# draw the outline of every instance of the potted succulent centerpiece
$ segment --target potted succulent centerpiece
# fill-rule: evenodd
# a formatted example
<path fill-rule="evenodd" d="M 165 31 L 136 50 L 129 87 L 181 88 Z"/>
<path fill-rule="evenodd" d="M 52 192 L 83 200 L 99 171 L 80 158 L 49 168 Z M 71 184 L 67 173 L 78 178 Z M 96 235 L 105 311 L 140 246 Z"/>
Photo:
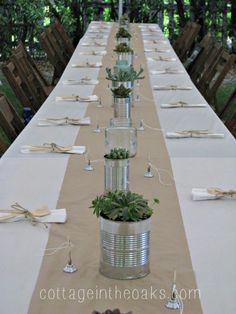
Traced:
<path fill-rule="evenodd" d="M 117 45 L 114 50 L 116 53 L 118 57 L 118 61 L 122 60 L 126 60 L 128 65 L 128 66 L 133 65 L 133 59 L 134 53 L 133 49 L 132 49 L 125 43 L 121 43 Z"/>
<path fill-rule="evenodd" d="M 111 89 L 111 90 L 113 94 L 114 117 L 117 118 L 122 118 L 131 119 L 131 99 L 130 94 L 132 91 L 132 89 L 131 88 L 127 88 L 122 84 L 117 88 Z"/>
<path fill-rule="evenodd" d="M 150 235 L 150 227 L 151 217 L 153 213 L 153 209 L 148 205 L 148 201 L 141 195 L 132 192 L 116 191 L 110 191 L 94 199 L 91 206 L 94 210 L 94 214 L 100 217 L 100 243 L 101 247 L 100 266 L 100 272 L 107 277 L 118 279 L 134 279 L 146 276 L 150 271 L 149 267 Z M 157 203 L 159 202 L 156 198 L 153 202 Z"/>
<path fill-rule="evenodd" d="M 121 43 L 125 43 L 129 44 L 130 43 L 131 35 L 125 28 L 122 27 L 121 26 L 116 34 L 116 39 L 118 44 Z"/>
<path fill-rule="evenodd" d="M 124 87 L 133 89 L 132 90 L 132 92 L 130 94 L 131 106 L 133 106 L 133 92 L 134 82 L 135 80 L 139 80 L 144 78 L 144 76 L 142 76 L 143 71 L 143 67 L 142 69 L 141 66 L 139 71 L 137 71 L 132 67 L 134 66 L 131 66 L 127 68 L 129 69 L 123 70 L 124 69 L 119 69 L 116 71 L 112 71 L 112 69 L 108 68 L 106 68 L 107 75 L 106 78 L 107 79 L 112 81 L 112 86 L 113 88 L 117 88 L 121 85 L 124 85 Z"/>
<path fill-rule="evenodd" d="M 129 28 L 129 18 L 127 13 L 126 13 L 122 15 L 119 21 L 120 27 L 122 27 L 126 29 L 127 31 Z"/>
<path fill-rule="evenodd" d="M 128 191 L 129 189 L 129 152 L 127 149 L 123 148 L 113 148 L 115 149 L 111 149 L 109 153 L 104 156 L 105 160 L 104 171 L 104 179 L 105 191 L 113 191 L 117 190 Z"/>

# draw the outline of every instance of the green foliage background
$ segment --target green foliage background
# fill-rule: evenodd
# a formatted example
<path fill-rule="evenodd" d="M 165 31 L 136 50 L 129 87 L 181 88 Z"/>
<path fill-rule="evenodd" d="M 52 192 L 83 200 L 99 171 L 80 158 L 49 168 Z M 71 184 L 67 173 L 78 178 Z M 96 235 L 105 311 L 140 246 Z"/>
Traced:
<path fill-rule="evenodd" d="M 37 56 L 40 52 L 38 38 L 44 27 L 56 18 L 60 20 L 66 30 L 74 38 L 74 45 L 82 37 L 89 23 L 93 20 L 103 20 L 108 21 L 117 19 L 118 0 L 102 0 L 104 1 L 81 0 L 0 0 L 0 58 L 3 60 L 9 56 L 11 50 L 17 43 L 20 40 L 27 44 L 32 54 Z M 209 30 L 212 32 L 216 39 L 225 43 L 228 35 L 235 38 L 236 31 L 232 14 L 232 9 L 234 4 L 234 0 L 230 1 L 202 0 L 143 0 L 125 0 L 123 8 L 127 11 L 132 22 L 159 23 L 165 33 L 172 40 L 176 37 L 185 21 L 189 19 L 202 23 L 202 36 Z M 179 10 L 178 4 L 182 4 L 182 9 Z"/>

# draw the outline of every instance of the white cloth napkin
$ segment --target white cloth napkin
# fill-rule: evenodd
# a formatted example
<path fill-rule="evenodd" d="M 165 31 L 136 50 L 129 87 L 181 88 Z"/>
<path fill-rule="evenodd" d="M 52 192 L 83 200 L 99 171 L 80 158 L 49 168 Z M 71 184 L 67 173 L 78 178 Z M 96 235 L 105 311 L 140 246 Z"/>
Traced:
<path fill-rule="evenodd" d="M 98 68 L 102 67 L 102 63 L 100 62 L 90 63 L 92 62 L 82 62 L 84 63 L 72 64 L 71 63 L 71 67 L 76 67 L 87 68 L 91 68 L 89 67 L 94 68 Z"/>
<path fill-rule="evenodd" d="M 67 219 L 67 213 L 65 208 L 61 209 L 54 209 L 50 210 L 50 214 L 42 217 L 36 217 L 36 218 L 39 222 L 46 223 L 65 223 Z M 25 218 L 23 215 L 19 215 L 14 217 L 13 217 L 6 220 L 0 220 L 1 223 L 6 222 L 16 222 L 21 220 L 25 220 Z M 4 213 L 0 212 L 0 218 L 8 217 L 9 213 Z"/>
<path fill-rule="evenodd" d="M 99 99 L 97 95 L 85 96 L 74 95 L 72 96 L 58 96 L 56 97 L 56 101 L 62 101 L 79 102 L 97 102 Z"/>
<path fill-rule="evenodd" d="M 89 29 L 88 32 L 90 33 L 94 33 L 99 34 L 105 32 L 103 33 L 108 33 L 106 32 L 110 30 L 109 29 L 103 28 L 99 29 Z"/>
<path fill-rule="evenodd" d="M 159 91 L 164 90 L 164 91 L 169 90 L 174 90 L 172 91 L 179 90 L 184 90 L 189 91 L 187 90 L 192 90 L 192 87 L 190 86 L 182 86 L 172 85 L 162 86 L 154 85 L 153 88 L 153 90 L 161 90 Z"/>
<path fill-rule="evenodd" d="M 80 118 L 63 117 L 61 118 L 53 118 L 39 119 L 38 121 L 38 125 L 41 126 L 53 126 L 57 125 L 61 126 L 62 125 L 77 125 L 81 126 L 86 125 L 90 125 L 91 123 L 91 121 L 90 117 Z"/>
<path fill-rule="evenodd" d="M 43 145 L 23 145 L 21 148 L 21 153 L 55 153 L 72 154 L 84 154 L 86 151 L 86 146 L 70 146 L 70 149 L 62 151 L 58 151 L 56 150 L 54 151 L 49 149 L 47 150 L 43 148 Z M 42 148 L 40 151 L 40 146 L 42 146 Z M 36 146 L 37 148 L 37 150 L 33 150 L 35 149 Z"/>
<path fill-rule="evenodd" d="M 103 42 L 84 42 L 80 44 L 83 46 L 94 46 L 103 47 L 107 46 L 107 44 Z"/>
<path fill-rule="evenodd" d="M 166 69 L 162 70 L 153 70 L 149 72 L 153 75 L 172 74 L 181 74 L 186 73 L 182 70 L 172 69 Z"/>
<path fill-rule="evenodd" d="M 193 188 L 191 192 L 192 198 L 194 201 L 207 200 L 212 200 L 220 198 L 219 196 L 212 194 L 208 193 L 207 189 L 205 188 Z"/>
<path fill-rule="evenodd" d="M 83 51 L 79 52 L 79 55 L 93 55 L 102 56 L 106 55 L 107 51 L 106 50 L 96 51 L 92 50 L 94 51 Z"/>
<path fill-rule="evenodd" d="M 207 107 L 207 104 L 191 104 L 180 101 L 179 102 L 166 104 L 161 104 L 160 107 L 165 109 L 172 108 L 198 108 Z"/>
<path fill-rule="evenodd" d="M 157 61 L 171 62 L 176 61 L 176 58 L 172 57 L 166 57 L 160 56 L 158 57 L 148 57 L 147 60 L 150 61 L 159 62 Z"/>
<path fill-rule="evenodd" d="M 222 133 L 211 133 L 206 130 L 185 130 L 187 131 L 171 132 L 167 132 L 166 134 L 166 138 L 174 139 L 189 138 L 224 138 L 224 134 Z"/>
<path fill-rule="evenodd" d="M 212 191 L 213 190 L 215 190 L 215 188 L 206 189 L 206 188 L 201 189 L 197 188 L 193 188 L 191 193 L 193 201 L 199 201 L 210 200 L 214 200 L 218 199 L 225 198 L 235 199 L 235 190 L 233 195 L 224 195 L 216 193 L 214 194 Z M 211 191 L 211 193 L 209 193 L 209 191 L 210 189 Z M 216 188 L 217 190 L 219 189 L 217 188 Z"/>
<path fill-rule="evenodd" d="M 144 51 L 148 53 L 154 52 L 163 53 L 168 53 L 171 51 L 169 49 L 165 49 L 155 48 L 145 48 Z"/>
<path fill-rule="evenodd" d="M 88 79 L 82 79 L 78 80 L 64 80 L 63 83 L 65 85 L 96 85 L 100 82 L 98 80 Z"/>

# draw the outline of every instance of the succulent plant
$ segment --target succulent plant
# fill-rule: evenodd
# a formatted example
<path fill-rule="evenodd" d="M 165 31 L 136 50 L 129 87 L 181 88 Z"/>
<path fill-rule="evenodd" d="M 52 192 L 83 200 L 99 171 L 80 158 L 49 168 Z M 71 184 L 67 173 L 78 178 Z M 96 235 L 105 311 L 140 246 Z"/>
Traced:
<path fill-rule="evenodd" d="M 113 94 L 114 97 L 119 98 L 127 98 L 129 97 L 132 90 L 133 89 L 127 88 L 126 89 L 122 83 L 118 88 L 112 89 L 111 90 Z"/>
<path fill-rule="evenodd" d="M 111 149 L 109 154 L 107 154 L 103 157 L 110 159 L 115 159 L 113 160 L 120 159 L 125 159 L 129 158 L 129 151 L 127 149 L 123 148 L 113 148 L 115 149 Z"/>
<path fill-rule="evenodd" d="M 120 25 L 125 25 L 129 22 L 129 18 L 127 13 L 126 13 L 122 15 L 120 19 Z"/>
<path fill-rule="evenodd" d="M 139 72 L 136 72 L 133 67 L 132 64 L 129 68 L 129 70 L 119 69 L 116 73 L 112 73 L 112 69 L 108 68 L 106 68 L 107 75 L 106 79 L 114 81 L 124 82 L 129 81 L 139 80 L 144 78 L 145 77 L 140 75 L 145 71 L 140 66 L 140 68 Z"/>
<path fill-rule="evenodd" d="M 121 26 L 116 34 L 116 38 L 118 39 L 119 38 L 129 38 L 130 40 L 131 36 L 130 33 L 124 28 L 122 27 Z"/>
<path fill-rule="evenodd" d="M 115 309 L 113 310 L 107 309 L 106 311 L 101 313 L 102 312 L 94 311 L 93 310 L 92 314 L 122 314 L 119 309 Z M 128 314 L 132 314 L 132 312 L 127 312 L 129 313 L 125 313 Z"/>
<path fill-rule="evenodd" d="M 126 53 L 133 52 L 133 49 L 128 46 L 127 43 L 121 43 L 117 45 L 116 46 L 114 50 L 116 53 Z"/>
<path fill-rule="evenodd" d="M 119 191 L 110 191 L 97 197 L 92 201 L 92 205 L 89 207 L 94 209 L 93 213 L 98 217 L 100 216 L 106 219 L 110 220 L 115 221 L 136 222 L 144 220 L 150 217 L 153 213 L 153 209 L 149 207 L 148 202 L 142 195 L 128 191 L 129 192 Z M 159 199 L 154 199 L 154 203 L 159 203 Z"/>

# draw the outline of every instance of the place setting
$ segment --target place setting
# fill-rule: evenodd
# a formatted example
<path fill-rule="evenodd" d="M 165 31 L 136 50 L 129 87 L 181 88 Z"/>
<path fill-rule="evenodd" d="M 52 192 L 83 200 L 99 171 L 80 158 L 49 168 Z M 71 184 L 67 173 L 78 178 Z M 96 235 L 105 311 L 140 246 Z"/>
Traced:
<path fill-rule="evenodd" d="M 97 42 L 99 41 L 88 42 L 84 41 L 84 42 L 80 44 L 83 46 L 94 46 L 101 47 L 105 47 L 108 45 L 104 42 Z"/>
<path fill-rule="evenodd" d="M 164 86 L 158 85 L 154 85 L 153 88 L 153 90 L 158 91 L 175 91 L 179 90 L 184 91 L 191 91 L 193 89 L 192 86 L 188 86 L 176 85 L 168 85 Z"/>
<path fill-rule="evenodd" d="M 90 51 L 81 51 L 80 50 L 79 55 L 83 55 L 96 56 L 104 56 L 108 53 L 107 52 L 106 50 L 94 50 Z"/>
<path fill-rule="evenodd" d="M 179 101 L 167 103 L 165 104 L 160 104 L 160 108 L 164 109 L 168 109 L 185 108 L 206 108 L 207 106 L 207 104 L 205 103 L 190 103 L 180 100 Z"/>
<path fill-rule="evenodd" d="M 54 99 L 58 102 L 79 102 L 79 103 L 83 102 L 87 103 L 88 102 L 97 102 L 99 101 L 99 97 L 96 95 L 85 96 L 77 95 L 67 95 L 63 96 L 56 96 L 56 99 Z"/>
<path fill-rule="evenodd" d="M 155 52 L 160 53 L 168 53 L 172 51 L 170 49 L 160 48 L 154 48 L 150 47 L 149 49 L 148 47 L 144 49 L 144 52 L 149 53 Z"/>
<path fill-rule="evenodd" d="M 45 227 L 49 227 L 45 224 L 49 224 L 56 223 L 62 224 L 66 223 L 67 219 L 67 212 L 65 208 L 57 209 L 50 209 L 46 206 L 43 206 L 39 208 L 26 208 L 19 204 L 20 203 L 16 203 L 12 205 L 10 206 L 12 207 L 5 209 L 0 209 L 0 223 L 11 223 L 25 221 L 31 222 L 30 223 L 34 226 L 39 224 L 43 224 Z"/>
<path fill-rule="evenodd" d="M 25 145 L 21 146 L 21 153 L 25 154 L 30 153 L 47 153 L 66 154 L 77 154 L 81 155 L 85 153 L 86 151 L 86 147 L 84 146 L 64 145 L 59 144 L 55 143 L 42 143 L 44 144 L 39 144 Z"/>
<path fill-rule="evenodd" d="M 147 57 L 147 61 L 156 62 L 162 61 L 167 62 L 172 62 L 176 61 L 176 58 L 172 57 L 159 56 L 157 57 Z"/>
<path fill-rule="evenodd" d="M 91 120 L 90 117 L 79 118 L 71 117 L 61 117 L 59 118 L 52 118 L 38 119 L 38 126 L 62 126 L 66 125 L 79 126 L 87 126 L 91 124 Z"/>
<path fill-rule="evenodd" d="M 84 76 L 86 77 L 83 77 L 77 80 L 73 79 L 67 79 L 62 81 L 63 85 L 96 85 L 100 82 L 96 79 L 93 79 L 88 76 Z"/>
<path fill-rule="evenodd" d="M 71 64 L 71 67 L 74 68 L 101 68 L 102 66 L 102 62 L 94 62 L 86 61 L 84 62 L 80 62 Z"/>
<path fill-rule="evenodd" d="M 166 138 L 171 139 L 177 139 L 194 138 L 206 138 L 217 139 L 221 139 L 225 137 L 224 133 L 216 133 L 209 130 L 181 130 L 179 131 L 171 132 L 167 132 L 166 134 Z"/>
<path fill-rule="evenodd" d="M 171 68 L 170 67 L 166 68 L 162 70 L 152 70 L 150 71 L 151 75 L 156 75 L 171 74 L 184 74 L 185 72 L 184 70 L 180 70 L 175 68 Z"/>
<path fill-rule="evenodd" d="M 195 201 L 215 200 L 236 200 L 236 189 L 224 189 L 217 187 L 212 187 L 208 188 L 193 188 L 191 192 L 192 200 Z"/>

